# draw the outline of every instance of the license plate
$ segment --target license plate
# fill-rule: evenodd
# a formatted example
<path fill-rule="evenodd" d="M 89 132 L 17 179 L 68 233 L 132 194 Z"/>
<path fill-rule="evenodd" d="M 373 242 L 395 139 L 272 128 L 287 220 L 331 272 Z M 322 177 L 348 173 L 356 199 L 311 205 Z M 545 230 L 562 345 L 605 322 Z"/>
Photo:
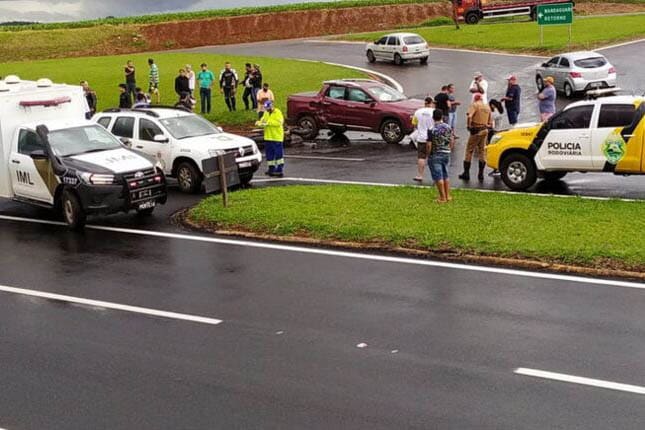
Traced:
<path fill-rule="evenodd" d="M 240 168 L 244 168 L 251 167 L 252 163 L 250 162 L 241 162 L 243 163 L 239 163 L 238 167 Z"/>
<path fill-rule="evenodd" d="M 153 196 L 152 195 L 152 190 L 150 189 L 145 190 L 139 191 L 138 198 L 140 199 Z"/>
<path fill-rule="evenodd" d="M 139 210 L 142 210 L 154 208 L 156 206 L 156 202 L 153 200 L 149 200 L 151 201 L 148 201 L 141 203 L 138 207 Z"/>

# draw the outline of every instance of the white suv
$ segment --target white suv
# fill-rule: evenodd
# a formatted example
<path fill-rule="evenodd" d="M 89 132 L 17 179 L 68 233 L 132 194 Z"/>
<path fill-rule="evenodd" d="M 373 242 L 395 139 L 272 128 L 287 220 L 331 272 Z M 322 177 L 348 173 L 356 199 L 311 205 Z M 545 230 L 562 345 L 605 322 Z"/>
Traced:
<path fill-rule="evenodd" d="M 236 159 L 241 183 L 248 184 L 262 161 L 262 156 L 255 142 L 248 138 L 227 133 L 196 114 L 179 109 L 154 107 L 155 108 L 111 109 L 96 114 L 92 119 L 116 136 L 130 140 L 132 149 L 156 158 L 161 165 L 166 176 L 177 178 L 181 191 L 192 193 L 200 191 L 203 178 L 202 161 L 217 155 L 219 151 L 234 152 L 238 155 Z"/>
<path fill-rule="evenodd" d="M 373 63 L 377 60 L 393 61 L 397 65 L 402 65 L 405 61 L 412 60 L 419 60 L 421 64 L 427 64 L 429 56 L 429 47 L 426 41 L 420 35 L 412 33 L 394 33 L 384 36 L 372 43 L 368 43 L 366 47 L 366 55 L 369 62 Z"/>

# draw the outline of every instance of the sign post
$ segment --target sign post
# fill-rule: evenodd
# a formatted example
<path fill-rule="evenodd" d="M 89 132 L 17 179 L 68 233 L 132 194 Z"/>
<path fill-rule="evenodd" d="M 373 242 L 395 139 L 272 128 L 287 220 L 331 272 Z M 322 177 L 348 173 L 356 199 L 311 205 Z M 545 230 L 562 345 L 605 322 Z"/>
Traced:
<path fill-rule="evenodd" d="M 238 169 L 236 162 L 236 153 L 227 153 L 220 151 L 216 156 L 202 161 L 202 170 L 204 174 L 204 179 L 203 183 L 206 193 L 211 193 L 221 191 L 223 200 L 224 207 L 228 207 L 228 188 L 240 184 Z"/>
<path fill-rule="evenodd" d="M 574 7 L 573 3 L 560 3 L 558 4 L 545 4 L 537 6 L 537 22 L 540 27 L 540 46 L 543 46 L 543 27 L 549 25 L 569 25 L 569 46 L 571 45 L 572 35 L 572 27 L 574 12 Z"/>

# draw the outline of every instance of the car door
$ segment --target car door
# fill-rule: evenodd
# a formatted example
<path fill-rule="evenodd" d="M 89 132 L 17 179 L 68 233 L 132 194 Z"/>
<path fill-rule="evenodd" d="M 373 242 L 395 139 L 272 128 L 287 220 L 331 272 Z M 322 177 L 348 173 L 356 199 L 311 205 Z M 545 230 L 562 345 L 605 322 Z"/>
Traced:
<path fill-rule="evenodd" d="M 620 131 L 631 124 L 635 116 L 636 108 L 634 104 L 601 104 L 597 118 L 597 126 L 592 129 L 592 147 L 593 165 L 596 170 L 603 170 L 607 164 L 616 165 L 618 161 L 627 155 L 628 150 L 625 139 L 621 136 Z"/>
<path fill-rule="evenodd" d="M 589 104 L 568 109 L 559 113 L 552 117 L 548 124 L 550 129 L 536 156 L 536 162 L 540 170 L 554 170 L 589 171 L 593 170 L 591 142 L 592 140 L 590 127 L 595 105 Z"/>
<path fill-rule="evenodd" d="M 346 87 L 341 85 L 330 85 L 326 92 L 322 102 L 323 108 L 323 122 L 328 125 L 345 125 L 346 123 L 345 113 L 346 109 Z"/>
<path fill-rule="evenodd" d="M 171 150 L 171 145 L 169 135 L 163 132 L 160 126 L 153 121 L 147 118 L 138 118 L 138 123 L 135 136 L 132 141 L 132 149 L 154 156 L 157 161 L 160 162 L 165 173 L 169 173 L 172 167 Z M 155 141 L 155 136 L 161 136 L 165 137 L 165 141 Z"/>
<path fill-rule="evenodd" d="M 386 55 L 386 51 L 387 37 L 386 35 L 375 42 L 375 44 L 373 50 L 375 57 L 380 59 L 384 59 Z"/>
<path fill-rule="evenodd" d="M 134 137 L 134 132 L 135 118 L 128 116 L 118 116 L 113 122 L 110 130 L 112 134 L 118 137 L 123 139 L 127 139 L 131 141 Z"/>
<path fill-rule="evenodd" d="M 571 66 L 570 60 L 566 57 L 561 57 L 557 68 L 555 72 L 554 71 L 555 85 L 556 89 L 563 91 L 564 89 L 564 85 L 567 81 L 569 77 Z"/>
<path fill-rule="evenodd" d="M 547 77 L 548 76 L 553 76 L 554 78 L 557 73 L 558 69 L 558 65 L 560 61 L 560 58 L 561 57 L 557 56 L 550 59 L 550 60 L 543 64 L 543 68 L 542 77 L 543 79 Z"/>
<path fill-rule="evenodd" d="M 389 36 L 387 42 L 384 59 L 390 60 L 394 61 L 394 56 L 397 51 L 397 50 L 399 43 L 398 38 L 394 36 Z"/>
<path fill-rule="evenodd" d="M 20 129 L 18 133 L 18 142 L 17 147 L 12 148 L 9 165 L 12 181 L 12 187 L 15 196 L 50 204 L 54 204 L 53 198 L 55 190 L 58 185 L 58 180 L 54 173 L 50 162 L 47 158 L 33 159 L 30 154 L 35 151 L 41 151 L 45 154 L 45 146 L 34 131 L 25 129 Z"/>
<path fill-rule="evenodd" d="M 376 101 L 361 88 L 347 88 L 347 97 L 346 112 L 347 124 L 355 128 L 364 129 L 373 129 L 376 121 Z"/>

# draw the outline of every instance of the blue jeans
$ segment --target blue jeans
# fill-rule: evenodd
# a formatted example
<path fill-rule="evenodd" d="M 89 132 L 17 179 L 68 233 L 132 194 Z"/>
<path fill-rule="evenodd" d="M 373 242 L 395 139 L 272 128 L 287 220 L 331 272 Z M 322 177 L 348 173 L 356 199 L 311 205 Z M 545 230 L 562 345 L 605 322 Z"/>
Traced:
<path fill-rule="evenodd" d="M 456 112 L 450 112 L 449 115 L 448 125 L 450 126 L 454 134 L 456 126 L 457 118 Z"/>
<path fill-rule="evenodd" d="M 511 110 L 507 110 L 507 111 L 509 122 L 512 126 L 513 125 L 517 124 L 519 115 L 519 112 Z"/>
<path fill-rule="evenodd" d="M 201 114 L 210 113 L 211 109 L 211 89 L 209 88 L 200 88 L 201 108 Z"/>
<path fill-rule="evenodd" d="M 450 153 L 445 153 L 439 152 L 430 155 L 427 163 L 430 170 L 432 179 L 436 182 L 445 180 L 449 179 L 448 172 L 448 167 L 450 160 Z"/>
<path fill-rule="evenodd" d="M 284 166 L 284 151 L 283 142 L 271 141 L 265 141 L 265 150 L 268 169 L 269 173 L 282 173 Z"/>

